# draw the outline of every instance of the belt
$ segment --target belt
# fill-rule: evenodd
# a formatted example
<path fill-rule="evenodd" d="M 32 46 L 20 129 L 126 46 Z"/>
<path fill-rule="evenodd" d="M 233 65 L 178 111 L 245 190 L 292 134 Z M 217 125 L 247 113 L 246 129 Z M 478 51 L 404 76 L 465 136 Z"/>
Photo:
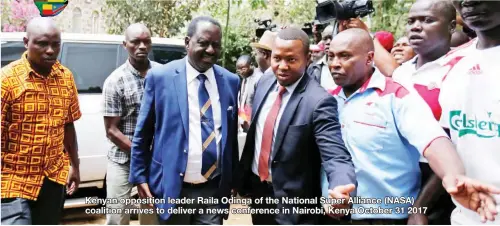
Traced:
<path fill-rule="evenodd" d="M 214 178 L 203 183 L 195 183 L 183 182 L 183 187 L 188 188 L 199 188 L 209 186 L 207 185 L 218 184 L 220 181 L 220 175 L 219 175 Z"/>

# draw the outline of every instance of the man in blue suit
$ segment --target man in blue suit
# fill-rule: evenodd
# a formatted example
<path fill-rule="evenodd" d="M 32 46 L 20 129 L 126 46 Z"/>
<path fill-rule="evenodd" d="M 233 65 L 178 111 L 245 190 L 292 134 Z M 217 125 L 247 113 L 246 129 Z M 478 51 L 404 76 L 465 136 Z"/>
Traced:
<path fill-rule="evenodd" d="M 249 196 L 254 200 L 268 197 L 277 198 L 280 202 L 276 205 L 269 203 L 260 204 L 254 202 L 251 207 L 257 209 L 277 209 L 282 212 L 275 214 L 256 214 L 252 215 L 253 224 L 285 224 L 289 225 L 318 223 L 319 214 L 307 214 L 294 212 L 294 208 L 322 209 L 319 200 L 321 196 L 320 177 L 320 166 L 324 167 L 328 177 L 331 198 L 346 199 L 355 194 L 355 186 L 356 182 L 354 167 L 349 154 L 343 142 L 337 115 L 337 101 L 329 94 L 315 81 L 306 74 L 309 51 L 309 40 L 307 34 L 300 29 L 288 28 L 279 31 L 271 56 L 271 66 L 274 74 L 264 75 L 257 85 L 252 112 L 252 118 L 240 164 L 241 173 L 239 190 L 240 194 Z M 312 200 L 317 199 L 316 203 L 303 204 L 286 202 L 290 198 L 294 198 Z M 347 208 L 347 205 L 337 205 L 336 208 Z"/>
<path fill-rule="evenodd" d="M 144 95 L 132 144 L 130 182 L 137 185 L 140 198 L 153 197 L 157 199 L 164 199 L 165 203 L 155 204 L 156 208 L 164 210 L 159 215 L 161 224 L 222 224 L 222 215 L 218 214 L 202 213 L 197 211 L 193 214 L 169 214 L 169 209 L 180 207 L 184 209 L 227 209 L 229 205 L 222 205 L 220 198 L 231 196 L 233 169 L 238 159 L 237 129 L 238 125 L 237 110 L 237 96 L 240 78 L 215 64 L 221 53 L 221 28 L 219 23 L 210 17 L 197 17 L 191 21 L 185 41 L 187 57 L 150 70 L 146 78 Z M 193 203 L 176 205 L 172 200 L 189 199 Z M 213 197 L 217 201 L 210 203 L 197 201 L 199 196 L 208 199 Z"/>

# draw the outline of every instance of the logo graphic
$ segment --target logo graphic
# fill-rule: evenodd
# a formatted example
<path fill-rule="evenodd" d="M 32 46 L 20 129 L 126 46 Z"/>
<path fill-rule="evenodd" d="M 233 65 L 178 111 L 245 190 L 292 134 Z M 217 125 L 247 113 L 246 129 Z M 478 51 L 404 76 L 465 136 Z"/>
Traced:
<path fill-rule="evenodd" d="M 69 0 L 35 0 L 34 2 L 40 12 L 41 17 L 52 17 L 57 15 L 64 10 L 64 9 L 67 5 Z"/>
<path fill-rule="evenodd" d="M 479 65 L 480 64 L 476 64 L 476 65 L 469 69 L 468 74 L 473 75 L 478 75 L 482 73 L 481 69 Z"/>
<path fill-rule="evenodd" d="M 500 124 L 495 123 L 491 118 L 492 114 L 491 112 L 487 112 L 488 120 L 484 120 L 478 119 L 476 115 L 472 117 L 464 113 L 463 115 L 461 110 L 450 111 L 450 125 L 451 129 L 458 132 L 458 137 L 464 136 L 468 134 L 475 135 L 480 138 L 487 138 L 500 137 Z"/>

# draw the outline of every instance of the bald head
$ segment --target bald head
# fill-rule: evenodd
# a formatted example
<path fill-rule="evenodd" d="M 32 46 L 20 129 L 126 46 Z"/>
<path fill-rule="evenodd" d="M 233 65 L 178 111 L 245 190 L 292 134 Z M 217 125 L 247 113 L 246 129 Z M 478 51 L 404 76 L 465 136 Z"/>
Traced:
<path fill-rule="evenodd" d="M 449 23 L 450 22 L 455 20 L 456 18 L 456 10 L 453 5 L 451 1 L 445 0 L 417 0 L 412 6 L 410 10 L 411 11 L 415 11 L 421 9 L 426 9 L 432 13 L 436 16 L 443 16 L 444 20 Z"/>
<path fill-rule="evenodd" d="M 136 23 L 129 25 L 125 31 L 125 39 L 128 40 L 132 39 L 134 37 L 139 35 L 143 33 L 145 33 L 150 36 L 151 36 L 151 32 L 150 31 L 144 24 L 140 23 Z"/>
<path fill-rule="evenodd" d="M 466 33 L 462 32 L 464 31 L 457 30 L 452 34 L 451 41 L 451 47 L 457 47 L 468 42 L 470 40 Z"/>
<path fill-rule="evenodd" d="M 249 65 L 252 63 L 252 59 L 250 55 L 243 55 L 239 57 L 237 61 L 237 65 L 239 63 Z"/>
<path fill-rule="evenodd" d="M 352 28 L 341 32 L 334 37 L 330 45 L 334 45 L 338 43 L 343 43 L 350 48 L 357 52 L 362 52 L 364 53 L 373 52 L 374 50 L 373 40 L 368 32 L 362 29 L 356 28 Z"/>
<path fill-rule="evenodd" d="M 60 36 L 60 31 L 57 27 L 55 23 L 51 18 L 45 17 L 35 17 L 28 22 L 26 29 L 26 36 L 29 40 L 30 36 L 36 35 L 53 34 L 59 34 Z"/>
<path fill-rule="evenodd" d="M 152 43 L 150 30 L 142 23 L 134 23 L 127 28 L 125 32 L 125 40 L 123 41 L 123 45 L 126 49 L 129 54 L 129 60 L 133 66 L 138 67 L 137 65 L 148 65 L 149 60 L 148 55 L 152 47 Z"/>
<path fill-rule="evenodd" d="M 48 76 L 52 70 L 52 66 L 56 63 L 58 55 L 60 51 L 61 39 L 61 33 L 51 18 L 37 17 L 30 20 L 27 25 L 26 32 L 26 37 L 23 38 L 24 45 L 27 50 L 27 58 L 34 70 L 38 73 L 42 75 Z"/>
<path fill-rule="evenodd" d="M 332 39 L 328 53 L 328 64 L 335 83 L 352 93 L 358 89 L 372 74 L 373 66 L 374 47 L 372 38 L 367 31 L 357 28 L 351 28 L 339 33 Z"/>

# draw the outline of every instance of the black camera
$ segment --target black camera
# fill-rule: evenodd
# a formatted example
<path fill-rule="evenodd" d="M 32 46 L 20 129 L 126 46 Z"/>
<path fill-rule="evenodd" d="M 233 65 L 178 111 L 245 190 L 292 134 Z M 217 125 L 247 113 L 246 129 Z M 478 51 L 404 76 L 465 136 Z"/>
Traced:
<path fill-rule="evenodd" d="M 369 14 L 374 12 L 373 4 L 371 0 L 347 0 L 340 2 L 336 0 L 318 0 L 318 3 L 316 7 L 316 16 L 317 20 L 321 23 L 326 23 L 330 22 L 334 20 L 347 20 L 352 18 L 363 17 Z"/>
<path fill-rule="evenodd" d="M 253 21 L 259 25 L 259 28 L 256 29 L 256 35 L 259 39 L 261 37 L 266 30 L 272 31 L 273 28 L 276 28 L 276 25 L 274 24 L 272 24 L 272 20 L 270 19 L 266 20 L 262 20 L 256 19 Z"/>
<path fill-rule="evenodd" d="M 315 25 L 317 32 L 321 33 L 325 28 L 328 24 L 324 24 L 320 23 L 316 20 L 315 21 L 307 23 L 304 24 L 302 30 L 307 34 L 310 36 L 310 35 L 314 35 L 313 34 L 312 30 Z"/>

